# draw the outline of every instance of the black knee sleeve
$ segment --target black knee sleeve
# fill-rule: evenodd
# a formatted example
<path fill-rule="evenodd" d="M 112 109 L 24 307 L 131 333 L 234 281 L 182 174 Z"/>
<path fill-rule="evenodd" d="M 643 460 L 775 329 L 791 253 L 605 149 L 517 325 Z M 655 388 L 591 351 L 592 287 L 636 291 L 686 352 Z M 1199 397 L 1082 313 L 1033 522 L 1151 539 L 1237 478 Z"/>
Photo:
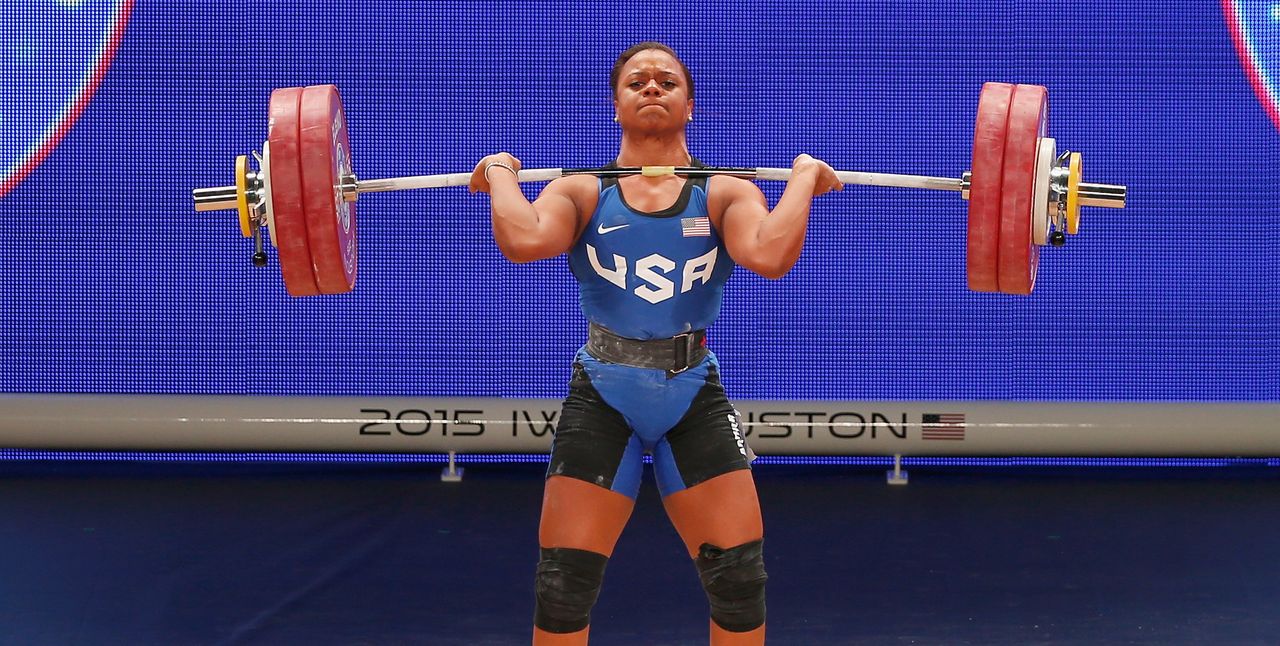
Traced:
<path fill-rule="evenodd" d="M 542 548 L 535 579 L 535 626 L 545 631 L 555 633 L 572 633 L 586 628 L 590 622 L 590 612 L 597 600 L 608 558 L 600 553 L 570 548 Z"/>
<path fill-rule="evenodd" d="M 711 617 L 719 627 L 732 632 L 746 632 L 757 628 L 765 623 L 765 584 L 767 580 L 762 553 L 762 539 L 727 549 L 705 543 L 700 547 L 698 556 L 695 561 L 705 590 L 711 606 Z"/>

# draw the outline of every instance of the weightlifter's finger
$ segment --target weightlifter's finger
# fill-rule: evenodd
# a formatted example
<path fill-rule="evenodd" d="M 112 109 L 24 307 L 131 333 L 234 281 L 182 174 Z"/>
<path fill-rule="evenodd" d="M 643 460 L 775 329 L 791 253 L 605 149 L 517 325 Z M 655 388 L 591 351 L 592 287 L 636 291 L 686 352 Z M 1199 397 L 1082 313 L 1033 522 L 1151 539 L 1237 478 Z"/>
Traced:
<path fill-rule="evenodd" d="M 818 180 L 815 186 L 814 196 L 818 196 L 831 191 L 838 191 L 843 190 L 844 184 L 839 179 L 834 169 L 828 164 L 821 160 L 816 160 L 820 166 L 820 172 Z"/>
<path fill-rule="evenodd" d="M 806 154 L 800 154 L 793 161 L 793 172 L 800 172 L 808 170 L 816 172 L 813 196 L 818 196 L 833 190 L 843 190 L 843 184 L 838 177 L 835 170 L 825 162 Z"/>

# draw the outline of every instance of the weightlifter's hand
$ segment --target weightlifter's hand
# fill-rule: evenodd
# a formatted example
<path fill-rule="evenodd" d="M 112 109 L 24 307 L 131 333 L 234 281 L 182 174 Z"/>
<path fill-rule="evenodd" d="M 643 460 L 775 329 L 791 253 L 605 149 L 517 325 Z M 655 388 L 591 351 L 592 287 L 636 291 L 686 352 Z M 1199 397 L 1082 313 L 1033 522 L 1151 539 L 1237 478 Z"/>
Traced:
<path fill-rule="evenodd" d="M 507 174 L 514 177 L 521 167 L 521 162 L 510 153 L 500 152 L 484 157 L 478 162 L 473 171 L 469 186 L 471 192 L 481 192 L 490 193 L 491 179 L 499 174 Z"/>
<path fill-rule="evenodd" d="M 792 179 L 807 174 L 813 175 L 814 179 L 813 197 L 818 196 L 833 190 L 843 190 L 843 184 L 837 177 L 833 168 L 823 161 L 806 154 L 800 154 L 793 160 L 792 169 Z"/>

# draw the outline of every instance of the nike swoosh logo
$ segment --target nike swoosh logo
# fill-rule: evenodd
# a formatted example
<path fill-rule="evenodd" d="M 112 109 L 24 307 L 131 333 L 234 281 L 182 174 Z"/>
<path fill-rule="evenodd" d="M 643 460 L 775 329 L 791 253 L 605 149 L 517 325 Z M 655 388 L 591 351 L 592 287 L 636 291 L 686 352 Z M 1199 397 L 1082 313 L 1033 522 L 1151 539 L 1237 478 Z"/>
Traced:
<path fill-rule="evenodd" d="M 599 235 L 603 235 L 613 231 L 628 227 L 630 224 L 623 224 L 617 225 L 610 227 L 605 227 L 602 222 L 597 228 L 597 232 Z"/>

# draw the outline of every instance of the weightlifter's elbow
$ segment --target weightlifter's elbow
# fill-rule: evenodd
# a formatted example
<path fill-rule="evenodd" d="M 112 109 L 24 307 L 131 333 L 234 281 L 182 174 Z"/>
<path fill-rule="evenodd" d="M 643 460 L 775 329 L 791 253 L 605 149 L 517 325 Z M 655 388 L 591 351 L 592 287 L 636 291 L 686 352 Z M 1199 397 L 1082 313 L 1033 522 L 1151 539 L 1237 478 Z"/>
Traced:
<path fill-rule="evenodd" d="M 738 263 L 747 269 L 767 279 L 774 280 L 780 279 L 788 273 L 795 264 L 795 259 L 779 258 L 757 258 Z"/>
<path fill-rule="evenodd" d="M 763 240 L 758 237 L 753 240 L 728 240 L 728 249 L 733 260 L 739 266 L 765 278 L 773 280 L 780 279 L 790 271 L 798 260 L 803 247 L 802 241 L 785 239 L 773 239 Z"/>
<path fill-rule="evenodd" d="M 773 267 L 756 271 L 756 273 L 767 279 L 774 280 L 780 279 L 788 273 L 793 265 L 785 265 L 787 266 Z"/>
<path fill-rule="evenodd" d="M 515 250 L 503 246 L 499 246 L 500 249 L 504 258 L 513 263 L 518 264 L 523 264 L 535 260 L 531 257 L 523 255 Z"/>
<path fill-rule="evenodd" d="M 498 246 L 504 257 L 512 263 L 522 264 L 554 257 L 563 252 L 548 245 L 537 241 L 525 241 L 521 242 L 511 241 L 499 241 Z"/>

